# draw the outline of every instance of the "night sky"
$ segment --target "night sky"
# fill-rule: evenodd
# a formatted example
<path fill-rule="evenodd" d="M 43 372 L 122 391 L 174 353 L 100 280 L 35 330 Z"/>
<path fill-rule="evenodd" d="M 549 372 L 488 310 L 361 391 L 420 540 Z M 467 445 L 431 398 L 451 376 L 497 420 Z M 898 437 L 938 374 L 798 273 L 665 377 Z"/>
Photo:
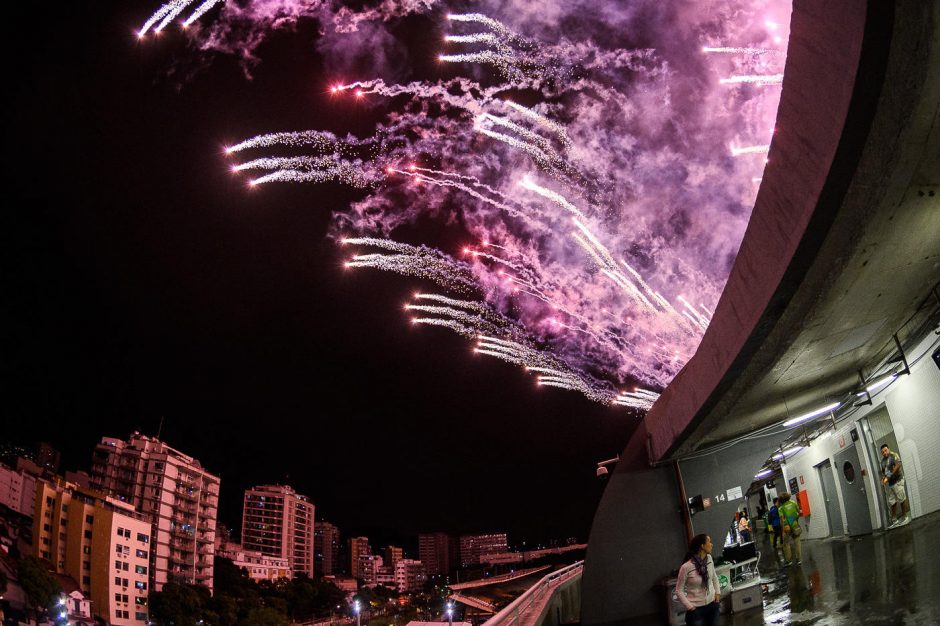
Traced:
<path fill-rule="evenodd" d="M 262 61 L 248 78 L 235 58 L 194 54 L 176 28 L 142 45 L 133 34 L 158 3 L 69 2 L 4 19 L 7 48 L 27 31 L 32 44 L 9 52 L 6 74 L 3 311 L 2 440 L 26 445 L 46 439 L 63 452 L 63 469 L 88 469 L 94 444 L 103 436 L 126 438 L 134 429 L 154 435 L 163 416 L 163 439 L 223 478 L 220 519 L 238 528 L 243 489 L 256 483 L 287 482 L 316 501 L 317 516 L 337 524 L 345 537 L 365 532 L 382 541 L 404 541 L 420 531 L 508 531 L 511 544 L 577 536 L 585 541 L 603 485 L 594 476 L 595 463 L 619 453 L 638 418 L 635 413 L 590 402 L 577 393 L 539 388 L 516 367 L 472 354 L 472 343 L 440 328 L 413 328 L 400 306 L 426 283 L 372 270 L 344 270 L 342 250 L 326 237 L 331 211 L 362 195 L 337 184 L 248 186 L 230 173 L 223 146 L 261 132 L 315 128 L 360 132 L 372 127 L 377 114 L 351 101 L 331 99 L 328 86 L 337 79 L 314 50 L 315 23 L 271 37 L 257 52 Z M 460 233 L 432 223 L 415 226 L 445 250 L 461 246 Z M 414 60 L 434 56 L 406 32 L 429 29 L 426 18 L 408 18 L 400 23 Z M 409 72 L 440 72 L 412 61 Z"/>

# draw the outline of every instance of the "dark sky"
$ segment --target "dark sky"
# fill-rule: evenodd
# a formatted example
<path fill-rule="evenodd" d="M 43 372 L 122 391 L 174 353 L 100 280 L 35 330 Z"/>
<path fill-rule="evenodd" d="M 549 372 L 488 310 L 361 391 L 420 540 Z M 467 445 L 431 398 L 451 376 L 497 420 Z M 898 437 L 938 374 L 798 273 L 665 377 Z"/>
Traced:
<path fill-rule="evenodd" d="M 377 117 L 371 112 L 329 99 L 330 80 L 314 50 L 315 25 L 273 38 L 258 51 L 263 61 L 249 81 L 232 58 L 200 59 L 174 31 L 142 46 L 132 33 L 159 3 L 70 2 L 4 21 L 7 48 L 27 31 L 32 45 L 8 51 L 6 74 L 3 310 L 2 440 L 28 444 L 45 438 L 63 451 L 65 468 L 88 468 L 94 443 L 103 436 L 127 437 L 134 429 L 153 434 L 164 415 L 163 439 L 222 476 L 221 520 L 237 527 L 243 488 L 253 484 L 286 481 L 316 501 L 318 516 L 338 523 L 344 535 L 363 532 L 394 540 L 427 530 L 473 531 L 507 530 L 512 542 L 586 536 L 603 486 L 594 478 L 594 463 L 619 453 L 637 417 L 560 390 L 539 389 L 515 367 L 472 354 L 470 342 L 437 328 L 412 328 L 400 305 L 423 283 L 372 270 L 344 271 L 340 250 L 325 237 L 331 211 L 357 196 L 338 185 L 269 185 L 251 191 L 228 171 L 222 146 L 261 132 L 321 128 L 366 132 Z"/>

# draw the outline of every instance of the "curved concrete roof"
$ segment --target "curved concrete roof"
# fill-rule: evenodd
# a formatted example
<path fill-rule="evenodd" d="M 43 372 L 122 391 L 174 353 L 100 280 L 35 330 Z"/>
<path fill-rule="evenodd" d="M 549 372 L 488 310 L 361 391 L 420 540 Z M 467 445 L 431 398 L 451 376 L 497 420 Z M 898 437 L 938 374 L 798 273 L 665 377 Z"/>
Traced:
<path fill-rule="evenodd" d="M 673 381 L 633 434 L 606 488 L 592 525 L 582 585 L 582 624 L 616 624 L 657 611 L 662 599 L 656 583 L 682 556 L 687 531 L 678 512 L 682 496 L 677 467 L 652 467 L 653 462 L 680 456 L 743 435 L 843 397 L 858 385 L 858 368 L 870 368 L 893 350 L 892 335 L 902 327 L 912 341 L 919 330 L 906 323 L 940 279 L 940 0 L 868 0 L 795 0 L 777 129 L 752 217 L 723 295 L 697 353 Z M 768 438 L 730 449 L 754 457 L 766 440 L 768 453 L 776 444 Z M 703 467 L 716 460 L 710 455 L 697 461 Z"/>
<path fill-rule="evenodd" d="M 895 346 L 892 337 L 917 310 L 940 279 L 940 133 L 937 116 L 940 99 L 940 1 L 889 3 L 870 2 L 866 12 L 847 9 L 842 2 L 795 3 L 789 51 L 775 136 L 753 214 L 728 282 L 699 350 L 668 388 L 645 419 L 654 459 L 682 454 L 735 437 L 838 400 L 859 384 L 859 369 L 869 368 Z"/>

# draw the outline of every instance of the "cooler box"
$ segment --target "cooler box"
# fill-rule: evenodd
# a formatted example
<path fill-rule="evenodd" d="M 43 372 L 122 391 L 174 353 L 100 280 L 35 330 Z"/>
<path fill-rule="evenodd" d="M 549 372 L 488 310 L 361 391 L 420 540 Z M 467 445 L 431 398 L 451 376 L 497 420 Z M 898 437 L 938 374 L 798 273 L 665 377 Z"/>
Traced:
<path fill-rule="evenodd" d="M 750 581 L 735 585 L 731 593 L 731 598 L 732 612 L 736 613 L 762 607 L 762 592 L 759 577 L 755 577 Z"/>

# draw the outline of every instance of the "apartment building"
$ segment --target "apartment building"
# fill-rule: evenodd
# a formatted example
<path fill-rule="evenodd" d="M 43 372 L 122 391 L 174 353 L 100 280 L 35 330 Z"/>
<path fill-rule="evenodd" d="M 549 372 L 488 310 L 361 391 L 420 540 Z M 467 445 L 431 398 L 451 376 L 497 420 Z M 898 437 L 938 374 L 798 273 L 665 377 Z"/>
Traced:
<path fill-rule="evenodd" d="M 425 565 L 427 576 L 446 576 L 457 564 L 456 552 L 457 544 L 451 536 L 444 532 L 419 533 L 419 560 Z"/>
<path fill-rule="evenodd" d="M 349 539 L 347 543 L 348 547 L 349 566 L 350 570 L 350 576 L 357 579 L 362 578 L 360 570 L 360 561 L 363 556 L 371 556 L 371 550 L 367 537 L 354 537 Z"/>
<path fill-rule="evenodd" d="M 171 447 L 159 440 L 136 432 L 126 441 L 113 438 L 103 438 L 94 451 L 91 479 L 92 487 L 132 505 L 152 524 L 150 562 L 149 566 L 151 587 L 159 592 L 166 582 L 196 583 L 213 588 L 214 541 L 216 528 L 220 479 L 204 469 L 198 460 Z"/>
<path fill-rule="evenodd" d="M 507 533 L 489 533 L 487 534 L 461 535 L 460 539 L 460 561 L 462 567 L 476 566 L 480 564 L 480 556 L 484 554 L 491 554 L 504 552 L 508 551 Z"/>
<path fill-rule="evenodd" d="M 100 493 L 66 482 L 40 479 L 36 482 L 35 511 L 33 526 L 33 545 L 34 555 L 48 562 L 57 573 L 67 575 L 75 580 L 83 593 L 91 599 L 94 614 L 114 626 L 143 626 L 148 624 L 149 576 L 151 545 L 151 524 L 130 505 Z"/>
<path fill-rule="evenodd" d="M 223 541 L 217 538 L 215 556 L 231 560 L 236 567 L 246 570 L 248 577 L 257 582 L 264 580 L 273 581 L 282 578 L 293 578 L 288 559 L 284 558 L 265 555 L 260 552 L 247 550 L 240 544 L 229 541 Z"/>
<path fill-rule="evenodd" d="M 424 565 L 420 560 L 406 559 L 401 559 L 396 562 L 394 567 L 395 577 L 395 585 L 399 593 L 409 593 L 419 591 L 423 586 L 427 580 L 427 573 Z"/>
<path fill-rule="evenodd" d="M 322 576 L 329 576 L 339 573 L 340 532 L 336 526 L 327 522 L 315 522 L 314 529 L 315 571 Z"/>
<path fill-rule="evenodd" d="M 299 494 L 291 487 L 284 485 L 260 485 L 245 491 L 242 526 L 242 544 L 246 550 L 259 552 L 264 555 L 287 559 L 294 574 L 303 574 L 313 579 L 315 566 L 314 523 L 315 505 L 309 497 Z"/>
<path fill-rule="evenodd" d="M 36 481 L 34 476 L 24 471 L 10 468 L 0 463 L 0 503 L 15 512 L 30 518 L 34 516 Z"/>

